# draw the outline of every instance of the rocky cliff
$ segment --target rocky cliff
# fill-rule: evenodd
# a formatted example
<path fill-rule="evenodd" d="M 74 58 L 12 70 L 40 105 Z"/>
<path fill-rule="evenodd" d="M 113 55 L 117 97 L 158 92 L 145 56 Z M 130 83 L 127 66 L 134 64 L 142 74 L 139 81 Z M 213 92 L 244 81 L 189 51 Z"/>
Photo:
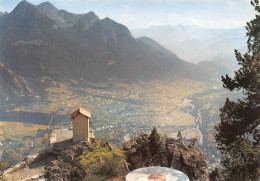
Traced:
<path fill-rule="evenodd" d="M 135 138 L 130 141 L 125 143 L 123 148 L 126 152 L 127 156 L 127 162 L 130 163 L 129 169 L 131 170 L 143 167 L 152 166 L 160 166 L 173 168 L 179 170 L 183 172 L 188 176 L 191 181 L 196 180 L 200 181 L 204 181 L 208 180 L 208 174 L 207 163 L 206 158 L 203 152 L 197 148 L 192 144 L 188 145 L 179 140 L 171 138 L 165 138 L 159 134 L 158 135 L 155 141 L 153 141 L 152 135 L 144 134 L 139 137 Z"/>
<path fill-rule="evenodd" d="M 207 181 L 208 179 L 207 163 L 205 155 L 197 148 L 192 143 L 188 145 L 182 142 L 181 139 L 177 140 L 172 138 L 165 138 L 154 129 L 151 134 L 144 134 L 125 143 L 121 149 L 113 149 L 108 142 L 92 140 L 91 143 L 85 142 L 73 143 L 72 140 L 68 140 L 56 143 L 52 149 L 47 149 L 43 151 L 34 159 L 23 162 L 21 167 L 6 174 L 6 178 L 13 178 L 17 180 L 24 180 L 26 179 L 37 180 L 45 178 L 47 180 L 97 180 L 124 180 L 124 176 L 130 171 L 138 168 L 150 166 L 160 166 L 173 168 L 182 171 L 188 176 L 191 181 Z"/>

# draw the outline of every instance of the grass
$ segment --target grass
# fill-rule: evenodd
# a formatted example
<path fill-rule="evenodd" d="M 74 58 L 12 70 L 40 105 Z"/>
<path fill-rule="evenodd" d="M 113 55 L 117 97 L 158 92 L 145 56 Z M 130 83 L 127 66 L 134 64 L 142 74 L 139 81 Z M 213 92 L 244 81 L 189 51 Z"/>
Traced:
<path fill-rule="evenodd" d="M 35 134 L 36 133 L 38 129 L 46 129 L 47 127 L 48 126 L 41 125 L 31 124 L 31 126 L 25 126 L 24 123 L 12 122 L 0 122 L 0 139 L 9 139 L 14 142 L 20 142 L 24 140 L 23 137 L 27 136 L 31 136 Z"/>

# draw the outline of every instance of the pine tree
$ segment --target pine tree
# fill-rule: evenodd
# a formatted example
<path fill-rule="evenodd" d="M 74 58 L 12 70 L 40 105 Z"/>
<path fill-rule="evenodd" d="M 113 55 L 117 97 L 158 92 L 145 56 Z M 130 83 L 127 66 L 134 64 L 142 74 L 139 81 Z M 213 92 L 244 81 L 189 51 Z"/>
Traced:
<path fill-rule="evenodd" d="M 181 131 L 178 131 L 177 138 L 177 140 L 181 142 L 182 140 L 183 142 L 183 137 Z"/>
<path fill-rule="evenodd" d="M 235 49 L 236 58 L 240 66 L 239 70 L 235 71 L 235 75 L 232 79 L 227 74 L 224 78 L 222 75 L 223 87 L 231 91 L 235 90 L 237 91 L 241 90 L 243 93 L 245 98 L 243 100 L 239 99 L 235 102 L 227 98 L 224 106 L 220 110 L 221 123 L 216 128 L 217 132 L 216 136 L 216 140 L 218 144 L 218 148 L 222 154 L 222 160 L 221 162 L 224 167 L 221 172 L 221 173 L 225 180 L 244 180 L 242 181 L 251 180 L 258 180 L 260 177 L 260 105 L 260 14 L 259 0 L 255 0 L 251 2 L 256 11 L 256 18 L 247 23 L 247 27 L 246 27 L 248 39 L 247 43 L 248 45 L 248 51 L 243 55 Z"/>
<path fill-rule="evenodd" d="M 159 150 L 163 143 L 162 142 L 162 137 L 160 133 L 158 133 L 158 131 L 156 127 L 154 127 L 151 132 L 150 136 L 149 137 L 150 145 L 151 153 L 154 155 L 159 153 Z"/>

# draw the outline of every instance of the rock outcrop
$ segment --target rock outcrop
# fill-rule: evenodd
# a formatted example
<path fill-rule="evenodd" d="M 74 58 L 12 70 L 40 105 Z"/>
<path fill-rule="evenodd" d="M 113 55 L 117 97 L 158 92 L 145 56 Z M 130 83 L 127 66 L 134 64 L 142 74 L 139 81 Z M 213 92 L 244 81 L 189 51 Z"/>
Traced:
<path fill-rule="evenodd" d="M 173 168 L 182 171 L 189 177 L 190 181 L 208 181 L 208 176 L 207 163 L 206 158 L 202 151 L 197 148 L 192 144 L 188 145 L 181 141 L 181 139 L 165 138 L 154 129 L 150 135 L 144 134 L 125 143 L 122 150 L 117 150 L 117 155 L 121 151 L 123 156 L 124 154 L 123 150 L 126 154 L 126 158 L 123 158 L 124 163 L 126 160 L 129 164 L 128 169 L 126 165 L 124 174 L 116 170 L 110 169 L 117 172 L 120 174 L 114 174 L 116 178 L 110 175 L 102 175 L 104 170 L 102 170 L 102 174 L 98 176 L 91 172 L 86 172 L 86 168 L 80 161 L 83 154 L 89 153 L 87 160 L 104 157 L 108 152 L 113 150 L 108 142 L 91 140 L 91 143 L 83 142 L 73 143 L 72 140 L 68 140 L 54 144 L 52 149 L 47 149 L 39 153 L 37 157 L 27 161 L 16 171 L 13 170 L 14 174 L 8 176 L 15 176 L 16 180 L 22 180 L 25 178 L 34 178 L 36 175 L 47 180 L 65 180 L 76 181 L 85 179 L 87 173 L 90 174 L 87 180 L 93 176 L 93 180 L 123 180 L 126 173 L 132 170 L 139 168 L 151 166 L 160 166 Z M 112 166 L 111 163 L 105 162 L 108 166 L 106 169 L 114 168 L 118 164 Z M 93 167 L 95 172 L 95 169 L 100 170 L 100 167 Z M 92 167 L 87 169 L 93 169 Z"/>
<path fill-rule="evenodd" d="M 183 172 L 188 176 L 191 181 L 204 181 L 208 180 L 208 173 L 206 157 L 202 151 L 192 145 L 192 144 L 188 145 L 176 139 L 170 138 L 165 139 L 163 136 L 159 135 L 156 139 L 157 142 L 153 143 L 151 135 L 145 134 L 139 137 L 135 138 L 130 141 L 125 143 L 123 149 L 127 154 L 128 160 L 126 161 L 130 163 L 129 169 L 131 170 L 143 167 L 152 166 L 160 166 L 173 168 L 179 170 Z"/>

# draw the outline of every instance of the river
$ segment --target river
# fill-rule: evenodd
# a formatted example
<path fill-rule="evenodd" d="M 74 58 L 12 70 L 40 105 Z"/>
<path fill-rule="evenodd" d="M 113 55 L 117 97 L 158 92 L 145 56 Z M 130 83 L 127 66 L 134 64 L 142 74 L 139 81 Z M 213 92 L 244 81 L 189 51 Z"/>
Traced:
<path fill-rule="evenodd" d="M 197 126 L 196 126 L 200 136 L 199 142 L 202 146 L 203 144 L 203 135 L 201 131 L 200 130 L 199 119 L 200 121 L 200 117 L 199 114 L 195 122 Z"/>
<path fill-rule="evenodd" d="M 200 117 L 197 112 L 197 119 L 195 121 L 197 130 L 198 130 L 200 136 L 199 141 L 200 144 L 203 145 L 203 135 L 200 129 L 200 122 L 199 124 Z M 184 99 L 183 103 L 192 107 L 192 108 L 189 112 L 191 113 L 195 108 L 195 107 L 192 103 L 191 105 L 192 100 L 185 98 Z"/>

